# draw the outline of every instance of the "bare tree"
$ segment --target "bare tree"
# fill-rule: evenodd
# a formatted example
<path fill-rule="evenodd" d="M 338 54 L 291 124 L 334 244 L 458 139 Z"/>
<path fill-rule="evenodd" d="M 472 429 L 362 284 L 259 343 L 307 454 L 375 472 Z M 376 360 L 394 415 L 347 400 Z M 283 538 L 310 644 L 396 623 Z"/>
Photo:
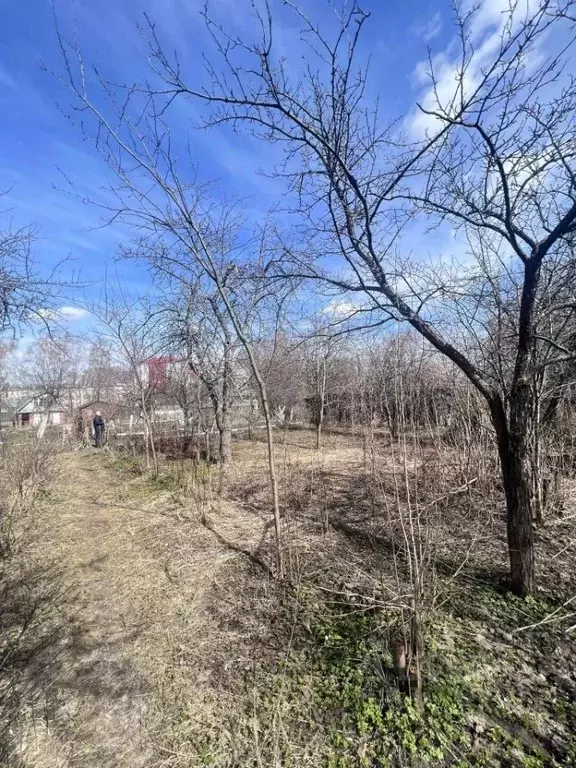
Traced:
<path fill-rule="evenodd" d="M 0 391 L 4 391 L 8 382 L 7 378 L 8 374 L 8 370 L 11 361 L 11 357 L 15 350 L 15 343 L 11 340 L 0 341 Z"/>
<path fill-rule="evenodd" d="M 257 271 L 263 277 L 267 272 L 263 234 L 246 243 L 242 235 L 244 224 L 236 207 L 215 199 L 210 188 L 180 172 L 181 161 L 173 148 L 172 136 L 154 100 L 147 97 L 140 99 L 139 89 L 119 90 L 128 99 L 123 105 L 118 103 L 114 87 L 101 78 L 100 83 L 108 100 L 108 116 L 89 91 L 81 53 L 76 47 L 69 48 L 60 37 L 61 52 L 64 58 L 65 76 L 60 79 L 75 98 L 75 107 L 85 115 L 80 127 L 86 140 L 92 143 L 119 181 L 114 190 L 117 202 L 105 208 L 111 220 L 120 218 L 140 232 L 136 251 L 155 271 L 187 285 L 191 276 L 199 272 L 217 298 L 216 307 L 226 318 L 246 356 L 259 396 L 266 425 L 268 464 L 277 550 L 278 574 L 283 576 L 282 527 L 274 453 L 273 422 L 264 379 L 259 369 L 253 345 L 254 311 L 270 293 L 263 282 L 248 278 Z M 250 310 L 247 314 L 239 310 L 244 306 Z M 229 282 L 234 274 L 239 279 Z"/>
<path fill-rule="evenodd" d="M 183 356 L 183 350 L 178 346 L 174 347 L 174 364 L 170 366 L 167 372 L 165 387 L 166 393 L 171 396 L 181 409 L 185 435 L 193 436 L 195 427 L 203 422 L 202 416 L 204 396 L 201 380 L 193 372 Z"/>
<path fill-rule="evenodd" d="M 316 433 L 316 449 L 321 450 L 321 437 L 327 406 L 327 400 L 337 349 L 337 343 L 336 339 L 322 335 L 312 336 L 307 348 L 306 364 L 309 390 L 308 402 L 311 410 L 312 420 Z"/>
<path fill-rule="evenodd" d="M 270 292 L 266 278 L 264 238 L 258 242 L 255 255 L 237 243 L 238 223 L 230 220 L 228 211 L 214 219 L 211 204 L 209 211 L 204 206 L 206 201 L 200 196 L 192 231 L 187 234 L 193 238 L 184 250 L 179 242 L 176 247 L 148 249 L 147 261 L 158 273 L 184 287 L 186 302 L 184 314 L 171 311 L 172 317 L 176 316 L 189 364 L 205 384 L 213 406 L 220 435 L 220 453 L 224 465 L 230 460 L 231 416 L 234 389 L 239 389 L 242 368 L 238 364 L 238 349 L 243 349 L 246 364 L 258 393 L 266 428 L 268 465 L 277 548 L 277 563 L 279 576 L 285 575 L 282 529 L 275 460 L 272 413 L 265 378 L 257 356 L 259 328 L 264 324 L 268 328 L 271 315 L 273 332 L 277 332 L 282 312 L 284 292 Z M 197 232 L 200 238 L 200 251 L 195 240 Z"/>
<path fill-rule="evenodd" d="M 219 459 L 222 466 L 229 464 L 232 458 L 232 412 L 241 376 L 238 367 L 238 348 L 235 332 L 227 312 L 214 288 L 208 287 L 191 265 L 190 273 L 179 281 L 169 292 L 173 297 L 166 308 L 167 336 L 179 355 L 181 354 L 192 372 L 202 383 L 211 403 L 219 436 Z M 164 262 L 161 256 L 156 263 L 161 271 Z"/>
<path fill-rule="evenodd" d="M 22 382 L 33 389 L 36 393 L 42 410 L 42 417 L 38 432 L 39 440 L 44 436 L 51 412 L 55 406 L 64 407 L 69 414 L 73 410 L 73 393 L 78 383 L 81 367 L 81 357 L 77 340 L 69 335 L 56 337 L 43 337 L 32 343 L 27 349 L 25 361 L 21 367 L 19 374 Z"/>
<path fill-rule="evenodd" d="M 87 397 L 96 402 L 104 400 L 114 400 L 116 395 L 116 389 L 123 386 L 126 382 L 126 369 L 117 364 L 110 339 L 105 339 L 98 337 L 94 338 L 94 334 L 90 334 L 84 339 L 87 345 L 85 366 L 82 372 L 81 383 Z"/>
<path fill-rule="evenodd" d="M 570 257 L 576 224 L 574 107 L 576 87 L 563 69 L 574 39 L 573 0 L 544 0 L 533 8 L 514 0 L 498 22 L 491 45 L 478 50 L 477 8 L 456 16 L 461 55 L 443 81 L 431 61 L 431 93 L 420 108 L 428 125 L 423 138 L 407 142 L 394 125 L 382 127 L 377 111 L 367 100 L 367 70 L 359 61 L 358 44 L 369 17 L 356 2 L 343 5 L 336 34 L 326 33 L 293 2 L 286 3 L 300 23 L 309 54 L 305 71 L 276 52 L 272 14 L 267 4 L 256 16 L 259 38 L 254 42 L 233 35 L 206 17 L 222 66 L 210 66 L 211 86 L 202 90 L 189 83 L 178 61 L 167 56 L 152 24 L 150 30 L 153 67 L 164 83 L 156 94 L 167 102 L 188 96 L 210 103 L 216 110 L 209 123 L 228 123 L 285 147 L 287 160 L 282 173 L 289 180 L 306 227 L 307 246 L 299 252 L 292 244 L 284 247 L 295 273 L 320 281 L 353 297 L 360 295 L 376 310 L 407 323 L 460 368 L 487 401 L 495 431 L 505 490 L 512 590 L 523 595 L 534 591 L 533 480 L 534 465 L 530 456 L 535 407 L 533 379 L 543 369 L 572 359 L 572 351 L 540 337 L 538 320 L 546 266 Z M 402 233 L 417 216 L 427 217 L 432 227 L 448 222 L 466 232 L 473 250 L 487 247 L 493 256 L 490 266 L 453 275 L 437 267 L 427 275 L 417 261 L 401 257 Z M 485 298 L 488 286 L 500 302 L 505 281 L 515 286 L 517 299 L 510 308 L 514 330 L 513 372 L 506 391 L 480 362 L 473 341 L 485 342 Z M 340 254 L 348 270 L 345 277 L 326 268 L 326 255 Z M 456 332 L 442 319 L 442 302 L 449 304 L 458 323 Z M 541 43 L 554 41 L 554 51 L 547 57 Z M 540 66 L 531 66 L 531 55 L 539 56 Z"/>
<path fill-rule="evenodd" d="M 282 332 L 275 335 L 270 339 L 266 338 L 261 341 L 257 349 L 258 364 L 264 376 L 271 409 L 274 413 L 278 422 L 287 427 L 293 422 L 297 407 L 303 405 L 306 391 L 306 378 L 304 361 L 302 351 L 302 340 Z"/>
<path fill-rule="evenodd" d="M 161 344 L 160 324 L 161 316 L 146 300 L 130 298 L 120 290 L 114 292 L 107 289 L 101 301 L 92 305 L 90 309 L 100 326 L 105 343 L 109 343 L 115 351 L 114 367 L 124 368 L 129 371 L 129 383 L 125 398 L 134 402 L 139 408 L 144 427 L 144 440 L 147 464 L 153 471 L 156 477 L 159 473 L 159 466 L 156 445 L 153 412 L 153 402 L 154 388 L 149 379 L 149 369 L 146 364 L 155 355 Z"/>
<path fill-rule="evenodd" d="M 56 305 L 56 294 L 64 286 L 55 279 L 56 268 L 48 275 L 42 274 L 32 259 L 32 246 L 35 236 L 35 230 L 31 227 L 26 228 L 8 228 L 0 231 L 0 331 L 18 334 L 23 327 L 39 323 L 46 327 L 50 319 L 54 319 L 54 312 Z"/>
<path fill-rule="evenodd" d="M 420 108 L 429 123 L 423 138 L 407 142 L 395 125 L 382 127 L 377 111 L 366 96 L 367 69 L 359 61 L 359 41 L 369 17 L 356 3 L 343 5 L 336 34 L 325 33 L 293 2 L 286 3 L 299 21 L 310 55 L 306 69 L 292 68 L 275 52 L 272 15 L 267 5 L 257 14 L 258 39 L 254 42 L 236 37 L 205 17 L 223 67 L 210 66 L 211 87 L 202 90 L 188 83 L 178 59 L 165 54 L 153 24 L 149 25 L 152 69 L 161 86 L 115 87 L 100 79 L 112 105 L 117 104 L 116 118 L 110 118 L 89 94 L 81 56 L 61 42 L 66 71 L 63 80 L 91 125 L 83 123 L 85 131 L 119 177 L 126 195 L 114 212 L 157 233 L 168 231 L 193 252 L 223 298 L 225 294 L 206 234 L 199 225 L 198 202 L 178 176 L 163 115 L 175 98 L 194 97 L 217 108 L 209 123 L 226 122 L 286 148 L 286 163 L 281 174 L 288 179 L 304 224 L 305 247 L 284 243 L 280 274 L 310 278 L 367 303 L 371 312 L 406 322 L 461 369 L 486 400 L 494 426 L 507 504 L 507 528 L 513 591 L 526 595 L 534 590 L 533 490 L 535 465 L 531 458 L 535 408 L 534 377 L 546 367 L 561 365 L 573 357 L 569 348 L 559 349 L 538 333 L 540 302 L 546 266 L 570 257 L 575 225 L 573 108 L 576 87 L 562 72 L 574 39 L 573 0 L 545 0 L 533 9 L 516 0 L 500 18 L 491 45 L 477 52 L 477 9 L 456 16 L 461 55 L 451 71 L 447 88 L 431 62 L 431 93 Z M 480 268 L 452 272 L 439 263 L 427 272 L 419 262 L 401 255 L 402 235 L 417 216 L 437 227 L 449 222 L 467 234 L 472 254 L 481 251 Z M 498 299 L 507 281 L 517 289 L 517 301 L 511 305 L 515 333 L 513 373 L 506 392 L 482 364 L 476 345 L 486 341 L 486 297 L 489 288 Z M 134 176 L 134 164 L 164 193 L 165 208 Z M 327 256 L 343 257 L 346 274 L 327 268 Z M 540 43 L 555 40 L 555 49 L 547 58 Z M 541 66 L 530 67 L 530 55 L 541 56 Z"/>

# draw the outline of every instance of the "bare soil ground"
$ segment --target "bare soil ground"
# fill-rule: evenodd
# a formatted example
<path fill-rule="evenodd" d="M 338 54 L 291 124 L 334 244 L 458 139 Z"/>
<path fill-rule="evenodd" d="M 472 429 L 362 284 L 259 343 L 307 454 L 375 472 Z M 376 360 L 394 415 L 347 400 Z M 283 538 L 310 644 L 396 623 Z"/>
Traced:
<path fill-rule="evenodd" d="M 407 462 L 384 436 L 327 435 L 322 452 L 313 450 L 313 435 L 304 429 L 279 436 L 278 463 L 292 584 L 281 590 L 271 578 L 274 554 L 262 442 L 235 442 L 235 464 L 228 477 L 223 501 L 216 498 L 217 476 L 206 466 L 190 480 L 186 463 L 165 464 L 159 481 L 134 472 L 134 462 L 89 450 L 64 455 L 60 481 L 38 516 L 30 563 L 58 583 L 58 594 L 37 661 L 23 672 L 30 678 L 10 768 L 194 768 L 198 767 L 351 768 L 430 765 L 543 767 L 576 765 L 576 651 L 568 601 L 576 592 L 576 574 L 573 567 L 574 511 L 569 505 L 538 534 L 540 594 L 531 601 L 516 600 L 505 592 L 506 555 L 501 503 L 497 489 L 480 478 L 461 492 L 464 457 L 439 457 L 425 446 Z M 418 713 L 399 693 L 391 673 L 390 632 L 397 627 L 405 575 L 401 566 L 398 518 L 416 478 L 421 506 L 433 510 L 434 566 L 429 587 L 435 605 L 427 623 L 426 714 Z"/>

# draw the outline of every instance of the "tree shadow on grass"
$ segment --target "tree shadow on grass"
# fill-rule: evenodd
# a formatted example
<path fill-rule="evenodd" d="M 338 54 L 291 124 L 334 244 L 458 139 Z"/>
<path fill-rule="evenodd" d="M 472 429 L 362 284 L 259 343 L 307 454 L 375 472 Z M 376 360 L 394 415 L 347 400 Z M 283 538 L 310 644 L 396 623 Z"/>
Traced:
<path fill-rule="evenodd" d="M 61 707 L 70 697 L 92 698 L 95 708 L 140 692 L 137 677 L 127 662 L 115 660 L 109 651 L 116 643 L 136 640 L 142 628 L 129 628 L 121 637 L 111 638 L 104 643 L 95 640 L 88 627 L 81 625 L 78 616 L 78 592 L 73 586 L 68 586 L 61 570 L 53 565 L 41 566 L 28 564 L 23 568 L 9 562 L 2 575 L 0 585 L 2 608 L 0 615 L 0 635 L 2 642 L 0 649 L 0 765 L 20 765 L 16 757 L 21 749 L 21 739 L 24 727 L 42 720 L 57 730 L 72 728 L 67 719 L 57 716 Z M 67 743 L 70 733 L 63 735 L 63 743 Z"/>
<path fill-rule="evenodd" d="M 254 565 L 266 574 L 269 578 L 273 578 L 273 572 L 270 566 L 266 560 L 266 541 L 268 533 L 273 526 L 273 521 L 270 521 L 264 525 L 261 537 L 256 548 L 252 551 L 247 548 L 243 547 L 228 539 L 219 532 L 208 519 L 203 524 L 205 528 L 211 532 L 222 546 L 229 550 L 243 555 Z"/>
<path fill-rule="evenodd" d="M 345 536 L 357 551 L 374 554 L 383 568 L 396 557 L 396 565 L 402 574 L 406 564 L 402 554 L 406 546 L 397 503 L 405 511 L 406 498 L 404 494 L 397 495 L 392 474 L 379 476 L 381 486 L 379 499 L 374 497 L 369 485 L 369 479 L 363 474 L 343 476 L 338 472 L 327 471 L 324 476 L 321 488 L 328 489 L 323 499 L 325 523 L 333 530 Z M 507 572 L 500 561 L 499 554 L 503 547 L 502 538 L 504 531 L 491 530 L 491 549 L 487 554 L 486 547 L 473 547 L 473 538 L 466 533 L 462 520 L 458 517 L 460 500 L 456 499 L 453 508 L 446 508 L 429 523 L 435 529 L 435 537 L 444 545 L 434 556 L 434 570 L 440 575 L 449 579 L 455 575 L 498 591 L 505 591 L 507 586 Z M 299 513 L 301 518 L 317 523 L 317 513 L 314 509 Z M 388 497 L 387 503 L 382 499 L 382 492 Z"/>
<path fill-rule="evenodd" d="M 9 565 L 3 574 L 0 590 L 2 609 L 0 616 L 0 632 L 4 643 L 0 654 L 0 761 L 7 760 L 13 747 L 11 736 L 18 726 L 21 712 L 34 706 L 42 696 L 47 680 L 55 674 L 65 645 L 66 629 L 60 609 L 71 597 L 60 585 L 59 573 L 53 568 L 28 568 L 20 572 Z"/>

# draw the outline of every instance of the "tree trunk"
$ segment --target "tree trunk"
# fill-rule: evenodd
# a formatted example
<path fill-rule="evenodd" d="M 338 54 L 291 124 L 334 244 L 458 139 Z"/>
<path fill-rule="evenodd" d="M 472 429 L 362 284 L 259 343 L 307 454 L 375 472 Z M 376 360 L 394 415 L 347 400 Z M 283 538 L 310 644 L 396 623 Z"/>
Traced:
<path fill-rule="evenodd" d="M 511 450 L 502 462 L 503 479 L 507 506 L 507 533 L 511 573 L 511 590 L 522 597 L 532 594 L 535 586 L 534 541 L 532 522 L 532 493 L 533 487 L 532 474 L 529 457 L 521 451 Z"/>
<path fill-rule="evenodd" d="M 219 442 L 218 445 L 218 460 L 221 466 L 227 466 L 231 461 L 231 425 L 230 410 L 222 397 L 222 403 L 219 396 L 215 391 L 211 391 L 210 396 L 214 412 L 214 419 L 218 433 Z"/>
<path fill-rule="evenodd" d="M 319 362 L 319 366 L 316 375 L 317 394 L 316 395 L 317 400 L 316 405 L 317 408 L 315 426 L 316 424 L 316 449 L 320 451 L 321 445 L 321 436 L 324 419 L 326 404 L 327 370 L 327 356 L 325 353 Z"/>
<path fill-rule="evenodd" d="M 230 413 L 227 408 L 223 408 L 218 421 L 219 437 L 219 455 L 221 465 L 225 466 L 230 464 L 232 451 L 231 450 L 232 434 Z"/>
<path fill-rule="evenodd" d="M 223 329 L 225 337 L 225 342 L 224 361 L 222 383 L 222 400 L 221 421 L 220 444 L 220 456 L 222 466 L 226 466 L 231 462 L 232 422 L 231 414 L 232 406 L 232 380 L 233 366 L 232 368 L 234 350 L 231 336 L 225 324 L 222 320 L 221 325 Z"/>
<path fill-rule="evenodd" d="M 534 483 L 529 437 L 532 424 L 532 416 L 530 388 L 526 387 L 518 387 L 511 402 L 510 429 L 507 423 L 503 405 L 500 399 L 491 404 L 493 422 L 497 433 L 499 455 L 506 501 L 507 536 L 510 562 L 511 591 L 520 596 L 526 596 L 534 593 L 535 583 L 534 540 L 532 521 L 532 502 Z"/>
<path fill-rule="evenodd" d="M 150 458 L 152 461 L 152 466 L 154 477 L 158 479 L 159 473 L 159 464 L 156 450 L 154 430 L 153 420 L 149 411 L 148 410 L 145 394 L 141 393 L 142 415 L 144 421 L 145 433 L 145 441 L 147 465 L 147 469 L 150 469 Z"/>
<path fill-rule="evenodd" d="M 282 519 L 280 509 L 275 459 L 273 425 L 267 394 L 265 381 L 261 375 L 251 344 L 246 335 L 227 296 L 225 289 L 217 276 L 218 272 L 214 272 L 214 279 L 238 337 L 247 355 L 252 373 L 257 385 L 266 426 L 268 465 L 268 472 L 271 490 L 276 546 L 277 577 L 282 580 L 286 575 L 283 545 Z"/>
<path fill-rule="evenodd" d="M 43 439 L 48 425 L 49 415 L 49 411 L 41 414 L 40 422 L 37 434 L 37 438 L 39 441 Z"/>
<path fill-rule="evenodd" d="M 537 392 L 535 398 L 534 407 L 533 430 L 531 438 L 531 448 L 532 472 L 533 486 L 532 491 L 533 505 L 532 510 L 534 522 L 540 525 L 543 523 L 544 517 L 545 496 L 544 491 L 544 475 L 541 449 L 542 445 L 540 425 L 541 423 L 541 414 L 540 399 Z"/>
<path fill-rule="evenodd" d="M 386 405 L 386 417 L 390 433 L 391 440 L 395 441 L 398 440 L 399 435 L 398 420 L 398 416 L 397 411 L 394 405 L 390 406 Z"/>

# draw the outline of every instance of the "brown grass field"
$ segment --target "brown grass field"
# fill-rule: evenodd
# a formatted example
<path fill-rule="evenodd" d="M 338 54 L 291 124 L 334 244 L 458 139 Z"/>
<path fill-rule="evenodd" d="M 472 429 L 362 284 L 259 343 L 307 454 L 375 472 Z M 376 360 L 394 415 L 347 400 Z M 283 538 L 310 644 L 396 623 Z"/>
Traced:
<path fill-rule="evenodd" d="M 36 573 L 43 590 L 43 619 L 24 662 L 18 668 L 19 708 L 11 730 L 9 765 L 24 768 L 190 768 L 198 766 L 287 766 L 482 765 L 539 766 L 576 764 L 576 655 L 569 600 L 576 592 L 572 545 L 575 519 L 569 505 L 538 533 L 540 596 L 527 602 L 505 593 L 506 553 L 500 494 L 479 465 L 454 454 L 450 462 L 430 443 L 401 450 L 382 435 L 326 434 L 323 450 L 314 450 L 312 432 L 296 429 L 278 436 L 277 456 L 290 583 L 281 587 L 274 579 L 274 539 L 269 508 L 265 447 L 259 441 L 238 441 L 222 498 L 217 497 L 217 470 L 184 462 L 166 462 L 157 481 L 142 473 L 134 460 L 89 450 L 63 453 L 57 481 L 37 513 L 25 555 L 27 573 Z M 403 555 L 403 527 L 407 505 L 417 509 L 426 549 L 425 603 L 425 714 L 416 713 L 391 680 L 390 637 L 404 614 L 410 581 Z M 380 715 L 368 712 L 367 701 L 377 701 Z"/>

